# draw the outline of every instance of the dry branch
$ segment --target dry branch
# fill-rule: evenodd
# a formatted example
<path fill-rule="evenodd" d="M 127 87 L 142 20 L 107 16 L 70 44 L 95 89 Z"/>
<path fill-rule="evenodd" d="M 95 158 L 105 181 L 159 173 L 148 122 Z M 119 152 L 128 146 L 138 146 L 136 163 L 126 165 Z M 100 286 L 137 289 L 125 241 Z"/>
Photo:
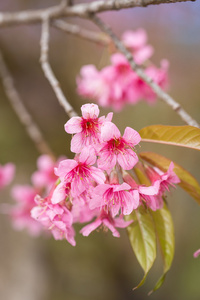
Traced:
<path fill-rule="evenodd" d="M 192 1 L 196 0 L 98 0 L 100 1 L 95 1 L 88 3 L 78 4 L 71 6 L 66 6 L 64 1 L 61 5 L 55 6 L 45 9 L 31 10 L 12 12 L 0 12 L 0 27 L 7 26 L 20 25 L 25 24 L 38 23 L 42 22 L 44 16 L 48 15 L 50 20 L 57 19 L 62 17 L 73 16 L 77 16 L 85 18 L 88 18 L 88 14 L 93 13 L 98 13 L 108 11 L 119 10 L 128 8 L 139 7 L 145 7 L 149 5 L 155 5 L 167 3 L 174 3 Z"/>
<path fill-rule="evenodd" d="M 6 95 L 12 107 L 22 124 L 24 125 L 27 132 L 29 136 L 35 145 L 38 151 L 42 154 L 47 154 L 54 158 L 54 155 L 52 151 L 45 140 L 39 128 L 33 120 L 31 116 L 28 112 L 24 105 L 20 96 L 15 87 L 13 78 L 11 76 L 4 59 L 1 52 L 0 53 L 0 74 L 5 92 Z"/>
<path fill-rule="evenodd" d="M 77 25 L 67 23 L 67 22 L 60 20 L 56 20 L 52 23 L 54 27 L 63 31 L 69 34 L 71 34 L 87 40 L 95 43 L 100 44 L 104 46 L 108 46 L 109 42 L 110 42 L 110 38 L 106 37 L 108 36 L 100 32 L 96 32 L 89 30 L 83 28 Z"/>
<path fill-rule="evenodd" d="M 60 104 L 64 109 L 70 118 L 76 116 L 78 116 L 77 115 L 73 108 L 68 101 L 65 96 L 61 88 L 59 83 L 54 74 L 49 62 L 49 58 L 48 54 L 49 50 L 49 20 L 48 15 L 44 17 L 43 16 L 42 29 L 40 45 L 41 43 L 41 55 L 40 60 L 41 64 L 45 77 L 46 77 L 55 93 Z"/>

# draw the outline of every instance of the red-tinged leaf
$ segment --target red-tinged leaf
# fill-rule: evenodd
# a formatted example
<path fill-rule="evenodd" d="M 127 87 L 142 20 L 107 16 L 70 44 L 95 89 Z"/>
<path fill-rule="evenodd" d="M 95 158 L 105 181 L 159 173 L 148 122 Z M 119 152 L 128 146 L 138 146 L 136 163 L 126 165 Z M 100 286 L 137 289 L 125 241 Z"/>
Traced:
<path fill-rule="evenodd" d="M 169 270 L 171 266 L 174 255 L 174 229 L 173 222 L 170 211 L 168 209 L 166 204 L 164 202 L 164 204 L 163 208 L 156 211 L 151 211 L 155 226 L 157 239 L 160 246 L 160 248 L 164 264 L 164 267 L 163 274 L 157 282 L 154 288 L 149 294 L 150 294 L 158 289 L 163 284 L 166 274 Z"/>
<path fill-rule="evenodd" d="M 154 224 L 152 217 L 148 210 L 141 206 L 139 209 L 133 211 L 130 215 L 126 217 L 126 220 L 132 220 L 134 221 L 127 229 L 131 245 L 137 259 L 141 266 L 144 271 L 144 276 L 141 282 L 133 289 L 140 287 L 144 282 L 148 273 L 152 266 L 155 260 L 156 256 L 156 236 Z"/>
<path fill-rule="evenodd" d="M 180 181 L 179 186 L 182 188 L 189 194 L 200 204 L 200 186 L 196 179 L 187 171 L 176 163 L 174 163 L 174 171 L 179 178 L 181 182 Z M 140 152 L 140 157 L 144 160 L 148 162 L 152 165 L 159 168 L 160 169 L 165 172 L 167 171 L 170 164 L 171 160 L 159 154 L 152 152 L 142 152 L 141 154 Z"/>
<path fill-rule="evenodd" d="M 194 149 L 199 150 L 200 150 L 200 129 L 192 126 L 173 126 L 155 125 L 151 125 L 140 130 L 139 133 L 141 137 L 143 142 L 151 142 L 164 144 L 180 146 Z"/>

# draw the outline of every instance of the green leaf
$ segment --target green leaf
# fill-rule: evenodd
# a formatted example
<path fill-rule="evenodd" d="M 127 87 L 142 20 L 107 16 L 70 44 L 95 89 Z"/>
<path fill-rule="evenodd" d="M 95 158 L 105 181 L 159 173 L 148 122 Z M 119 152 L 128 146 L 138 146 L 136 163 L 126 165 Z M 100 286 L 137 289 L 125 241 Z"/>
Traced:
<path fill-rule="evenodd" d="M 140 183 L 141 184 L 145 184 L 146 186 L 150 186 L 151 184 L 151 183 L 145 172 L 145 169 L 143 165 L 139 162 L 135 165 L 137 166 L 134 166 L 134 171 Z"/>
<path fill-rule="evenodd" d="M 198 150 L 200 150 L 200 129 L 192 126 L 173 126 L 155 125 L 151 125 L 140 130 L 139 133 L 141 137 L 143 142 L 150 142 L 166 144 L 179 146 L 186 147 Z"/>
<path fill-rule="evenodd" d="M 160 246 L 160 248 L 164 264 L 164 267 L 163 274 L 157 282 L 154 288 L 149 294 L 150 294 L 158 289 L 163 284 L 166 274 L 170 268 L 171 266 L 174 255 L 174 228 L 172 219 L 170 211 L 168 209 L 166 204 L 164 202 L 164 204 L 163 208 L 156 211 L 151 211 L 155 226 L 157 239 Z"/>
<path fill-rule="evenodd" d="M 140 205 L 139 209 L 133 211 L 130 215 L 126 217 L 126 220 L 132 220 L 134 221 L 127 229 L 131 245 L 137 259 L 144 271 L 144 276 L 141 282 L 133 289 L 140 287 L 144 282 L 148 273 L 152 266 L 155 260 L 156 256 L 156 237 L 154 223 L 151 215 L 148 210 L 141 206 Z"/>
<path fill-rule="evenodd" d="M 189 194 L 200 204 L 200 186 L 196 179 L 187 171 L 176 163 L 174 163 L 174 171 L 181 181 L 178 185 L 182 188 Z M 141 154 L 140 152 L 140 157 L 154 166 L 159 168 L 160 169 L 165 172 L 167 171 L 170 164 L 171 160 L 159 154 L 152 152 L 142 152 Z"/>

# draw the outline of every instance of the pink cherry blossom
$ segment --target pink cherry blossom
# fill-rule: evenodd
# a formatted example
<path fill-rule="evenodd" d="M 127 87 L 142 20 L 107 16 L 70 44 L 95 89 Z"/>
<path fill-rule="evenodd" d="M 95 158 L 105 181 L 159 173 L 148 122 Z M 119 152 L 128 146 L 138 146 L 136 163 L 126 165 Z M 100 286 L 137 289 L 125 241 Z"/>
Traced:
<path fill-rule="evenodd" d="M 100 214 L 95 221 L 87 225 L 81 229 L 80 233 L 84 234 L 82 235 L 84 236 L 88 236 L 89 234 L 103 224 L 105 232 L 108 228 L 111 231 L 113 236 L 116 237 L 120 237 L 120 235 L 118 231 L 117 231 L 115 227 L 121 228 L 125 228 L 130 225 L 133 221 L 125 221 L 122 216 L 115 218 L 112 217 L 110 213 L 105 211 L 106 210 L 102 210 Z"/>
<path fill-rule="evenodd" d="M 159 68 L 153 65 L 149 66 L 145 71 L 146 75 L 149 77 L 163 89 L 165 90 L 167 89 L 169 85 L 168 72 L 168 68 L 169 64 L 167 60 L 162 60 L 161 63 L 161 67 Z M 157 97 L 152 88 L 141 79 L 138 77 L 138 79 L 134 82 L 135 88 L 138 92 L 138 97 L 142 99 L 150 104 L 152 104 L 156 102 Z"/>
<path fill-rule="evenodd" d="M 100 142 L 101 132 L 101 128 L 102 124 L 106 121 L 111 121 L 112 117 L 112 113 L 108 114 L 107 118 L 103 117 L 98 118 L 99 113 L 99 109 L 97 105 L 95 104 L 86 104 L 81 107 L 82 113 L 82 117 L 74 117 L 69 120 L 65 125 L 65 132 L 75 134 L 72 139 L 71 144 L 71 151 L 75 153 L 80 153 L 83 148 L 90 145 L 95 146 L 95 144 L 99 144 Z"/>
<path fill-rule="evenodd" d="M 37 163 L 38 170 L 34 172 L 31 178 L 31 180 L 34 186 L 40 188 L 47 188 L 47 190 L 49 190 L 57 179 L 57 178 L 54 173 L 54 168 L 57 164 L 58 163 L 54 162 L 52 158 L 48 155 L 42 155 L 38 158 Z"/>
<path fill-rule="evenodd" d="M 145 61 L 151 57 L 154 51 L 152 46 L 146 44 L 147 42 L 147 35 L 144 29 L 140 28 L 139 30 L 133 31 L 130 30 L 125 32 L 124 33 L 122 36 L 122 40 L 126 47 L 127 47 L 132 51 L 135 62 L 139 64 L 143 63 Z"/>
<path fill-rule="evenodd" d="M 92 209 L 97 208 L 103 209 L 107 209 L 106 208 L 110 210 L 112 217 L 114 217 L 118 214 L 120 209 L 121 209 L 121 213 L 124 215 L 129 215 L 136 207 L 134 202 L 138 202 L 138 199 L 134 199 L 134 197 L 130 194 L 129 190 L 132 188 L 126 183 L 123 183 L 120 185 L 101 184 L 94 188 L 94 190 L 91 201 L 88 206 Z"/>
<path fill-rule="evenodd" d="M 42 226 L 38 222 L 33 219 L 32 218 L 30 214 L 31 209 L 35 206 L 35 202 L 34 199 L 36 195 L 36 190 L 32 187 L 28 185 L 18 185 L 14 186 L 11 192 L 12 196 L 15 200 L 17 204 L 8 206 L 7 212 L 10 216 L 12 220 L 13 226 L 16 230 L 20 230 L 27 229 L 30 234 L 34 236 L 36 236 L 40 234 L 42 230 Z"/>
<path fill-rule="evenodd" d="M 127 104 L 135 104 L 139 101 L 143 100 L 151 104 L 155 103 L 157 97 L 153 90 L 132 70 L 129 63 L 124 55 L 120 53 L 115 53 L 111 55 L 111 64 L 98 71 L 93 65 L 83 66 L 80 72 L 82 75 L 77 78 L 78 92 L 81 96 L 95 100 L 100 105 L 104 107 L 112 106 L 114 110 L 119 111 Z M 142 64 L 152 56 L 153 50 L 152 46 L 147 44 L 147 34 L 143 29 L 139 29 L 136 31 L 128 31 L 123 34 L 122 39 L 126 47 L 128 47 L 132 54 L 134 59 L 137 64 Z M 167 60 L 161 60 L 161 68 L 155 67 L 149 60 L 148 66 L 144 66 L 144 72 L 156 83 L 163 89 L 167 89 L 169 84 L 168 75 L 168 66 L 169 64 Z"/>
<path fill-rule="evenodd" d="M 101 148 L 99 152 L 98 167 L 104 170 L 110 170 L 116 165 L 117 161 L 121 167 L 126 170 L 132 169 L 137 162 L 138 158 L 136 154 L 133 150 L 134 146 L 140 142 L 141 138 L 138 132 L 133 129 L 129 127 L 126 127 L 123 137 L 122 138 L 119 130 L 116 125 L 110 122 L 106 122 L 102 128 L 101 134 L 103 143 Z"/>
<path fill-rule="evenodd" d="M 196 258 L 200 255 L 200 249 L 198 249 L 198 250 L 194 252 L 193 257 Z"/>
<path fill-rule="evenodd" d="M 166 190 L 170 191 L 169 190 L 169 187 L 172 186 L 174 187 L 174 184 L 176 184 L 180 183 L 180 180 L 173 170 L 174 168 L 174 164 L 175 163 L 171 162 L 168 169 L 166 173 L 163 172 L 157 168 L 155 168 L 147 167 L 146 172 L 148 176 L 153 183 L 158 180 L 160 180 L 160 192 L 162 193 Z"/>
<path fill-rule="evenodd" d="M 77 86 L 78 86 L 77 90 L 78 94 L 86 98 L 93 99 L 99 99 L 99 104 L 103 106 L 104 106 L 103 103 L 107 103 L 107 100 L 109 96 L 110 90 L 109 85 L 107 81 L 109 78 L 108 73 L 110 72 L 106 72 L 103 74 L 97 70 L 95 66 L 91 65 L 87 65 L 82 67 L 80 71 L 80 75 L 77 79 Z"/>
<path fill-rule="evenodd" d="M 55 169 L 55 174 L 60 177 L 61 181 L 67 183 L 71 182 L 71 194 L 73 197 L 77 197 L 95 183 L 102 184 L 105 180 L 105 176 L 102 170 L 92 166 L 96 161 L 96 157 L 94 149 L 91 147 L 85 147 L 81 153 L 74 160 L 68 159 L 60 162 L 58 168 Z"/>
<path fill-rule="evenodd" d="M 5 166 L 0 165 L 0 189 L 1 189 L 6 186 L 10 184 L 13 179 L 15 171 L 15 167 L 13 163 L 8 163 L 4 165 Z"/>
<path fill-rule="evenodd" d="M 71 213 L 67 208 L 66 206 L 57 204 L 53 205 L 50 201 L 51 196 L 48 197 L 44 199 L 37 195 L 35 199 L 35 200 L 38 205 L 34 207 L 31 211 L 31 214 L 32 218 L 36 220 L 43 225 L 46 230 L 50 230 L 55 239 L 58 240 L 66 239 L 72 246 L 76 245 L 75 239 L 74 241 L 75 232 L 72 226 L 73 221 L 73 217 Z"/>
<path fill-rule="evenodd" d="M 130 192 L 136 200 L 138 196 L 138 204 L 137 204 L 139 207 L 139 198 L 140 200 L 140 205 L 144 201 L 146 205 L 150 208 L 155 211 L 156 210 L 162 208 L 163 204 L 163 201 L 159 194 L 160 186 L 160 180 L 156 180 L 151 186 L 146 186 L 137 184 L 131 175 L 124 171 L 123 172 L 123 177 L 124 181 L 130 185 L 132 189 L 131 188 Z"/>

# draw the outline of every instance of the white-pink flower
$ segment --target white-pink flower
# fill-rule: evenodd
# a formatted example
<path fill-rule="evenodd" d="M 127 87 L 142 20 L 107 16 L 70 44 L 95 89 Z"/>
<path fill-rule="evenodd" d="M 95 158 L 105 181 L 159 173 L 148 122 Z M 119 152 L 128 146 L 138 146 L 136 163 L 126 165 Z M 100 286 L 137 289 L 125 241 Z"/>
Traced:
<path fill-rule="evenodd" d="M 130 194 L 129 190 L 132 188 L 126 183 L 122 183 L 121 185 L 117 185 L 103 184 L 99 185 L 96 187 L 94 189 L 91 201 L 90 200 L 89 207 L 92 209 L 97 208 L 110 210 L 112 217 L 114 217 L 118 214 L 120 209 L 121 209 L 121 213 L 124 215 L 129 215 L 133 210 L 133 209 L 137 208 L 138 199 L 134 199 L 134 197 Z"/>
<path fill-rule="evenodd" d="M 82 117 L 72 117 L 65 125 L 65 131 L 68 133 L 75 134 L 72 139 L 71 142 L 71 151 L 75 153 L 80 153 L 85 146 L 87 146 L 91 145 L 95 148 L 95 145 L 100 143 L 101 132 L 101 128 L 102 124 L 106 121 L 111 121 L 112 117 L 112 113 L 108 114 L 107 119 L 103 116 L 99 118 L 98 119 L 99 113 L 99 109 L 97 105 L 95 104 L 86 104 L 81 107 L 82 113 Z"/>
<path fill-rule="evenodd" d="M 80 233 L 84 234 L 82 235 L 84 236 L 88 236 L 92 231 L 96 230 L 99 226 L 103 225 L 105 230 L 109 229 L 114 237 L 120 237 L 120 235 L 118 231 L 117 231 L 115 227 L 121 228 L 125 228 L 130 225 L 133 221 L 125 221 L 122 216 L 115 218 L 112 217 L 110 213 L 105 211 L 106 210 L 102 210 L 100 213 L 100 214 L 95 221 L 87 225 L 81 229 Z"/>
<path fill-rule="evenodd" d="M 1 189 L 6 186 L 10 184 L 13 179 L 15 171 L 15 165 L 12 163 L 8 163 L 4 165 L 5 166 L 0 165 L 0 189 Z"/>
<path fill-rule="evenodd" d="M 58 168 L 55 168 L 55 174 L 60 177 L 61 181 L 67 183 L 71 182 L 71 196 L 76 197 L 83 193 L 85 190 L 89 189 L 91 185 L 95 183 L 100 184 L 104 183 L 105 179 L 105 175 L 104 175 L 103 171 L 91 165 L 95 164 L 96 160 L 95 150 L 91 147 L 85 147 L 80 154 L 74 160 L 70 159 L 64 160 L 60 162 Z M 56 199 L 55 201 L 54 203 L 56 203 Z"/>
<path fill-rule="evenodd" d="M 101 132 L 102 140 L 102 146 L 98 154 L 99 158 L 97 162 L 98 163 L 98 167 L 104 170 L 110 170 L 116 165 L 117 161 L 121 167 L 125 170 L 129 170 L 133 168 L 136 163 L 138 162 L 138 158 L 136 154 L 133 149 L 135 145 L 136 145 L 140 142 L 141 138 L 138 132 L 133 129 L 127 126 L 125 130 L 123 136 L 121 136 L 120 132 L 116 125 L 110 122 L 106 122 L 102 128 Z"/>

